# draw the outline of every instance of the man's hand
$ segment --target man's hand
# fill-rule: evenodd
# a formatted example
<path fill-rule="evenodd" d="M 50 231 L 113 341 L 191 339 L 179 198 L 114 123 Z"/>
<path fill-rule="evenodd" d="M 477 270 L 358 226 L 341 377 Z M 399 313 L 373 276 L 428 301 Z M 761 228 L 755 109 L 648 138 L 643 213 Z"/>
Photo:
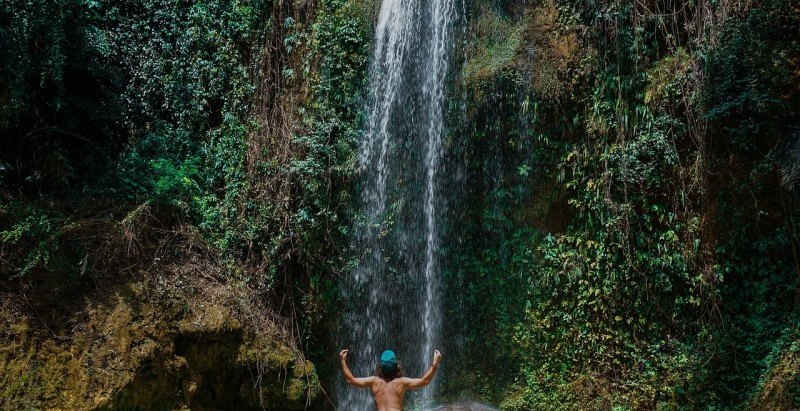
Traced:
<path fill-rule="evenodd" d="M 442 357 L 441 353 L 437 350 L 435 350 L 431 366 L 425 373 L 421 378 L 401 378 L 400 380 L 404 386 L 408 389 L 416 389 L 424 387 L 428 385 L 433 378 L 441 361 Z"/>
<path fill-rule="evenodd" d="M 348 384 L 361 388 L 366 388 L 371 387 L 374 382 L 376 381 L 377 377 L 373 376 L 361 378 L 356 378 L 349 369 L 346 363 L 347 355 L 350 350 L 344 349 L 340 351 L 341 365 L 344 377 Z"/>

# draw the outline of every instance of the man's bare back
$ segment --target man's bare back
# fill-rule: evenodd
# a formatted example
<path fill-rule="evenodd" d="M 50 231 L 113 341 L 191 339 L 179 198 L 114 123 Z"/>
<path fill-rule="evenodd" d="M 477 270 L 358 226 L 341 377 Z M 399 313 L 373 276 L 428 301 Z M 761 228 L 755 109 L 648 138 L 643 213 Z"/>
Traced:
<path fill-rule="evenodd" d="M 407 390 L 421 388 L 429 384 L 435 374 L 441 359 L 441 355 L 437 349 L 434 354 L 433 363 L 427 372 L 420 378 L 414 378 L 400 377 L 387 381 L 377 376 L 373 376 L 361 378 L 354 377 L 347 366 L 346 361 L 348 350 L 342 350 L 340 353 L 341 364 L 345 378 L 349 384 L 358 387 L 371 389 L 376 403 L 377 411 L 402 411 L 404 395 Z"/>
<path fill-rule="evenodd" d="M 406 389 L 401 379 L 397 379 L 387 382 L 380 378 L 376 378 L 371 387 L 378 411 L 401 411 L 403 408 L 403 400 Z"/>

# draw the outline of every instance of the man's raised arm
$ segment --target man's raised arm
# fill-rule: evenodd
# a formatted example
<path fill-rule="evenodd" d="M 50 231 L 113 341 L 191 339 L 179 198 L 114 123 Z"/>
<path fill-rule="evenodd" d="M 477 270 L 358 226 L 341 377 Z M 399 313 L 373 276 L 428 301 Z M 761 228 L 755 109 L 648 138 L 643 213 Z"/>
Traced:
<path fill-rule="evenodd" d="M 442 356 L 438 350 L 435 350 L 433 361 L 431 366 L 421 378 L 402 378 L 402 382 L 407 389 L 416 389 L 424 387 L 428 385 L 433 378 L 436 372 L 441 361 Z"/>
<path fill-rule="evenodd" d="M 347 352 L 350 351 L 345 349 L 340 352 L 340 356 L 342 369 L 344 376 L 348 384 L 358 387 L 363 388 L 370 388 L 376 377 L 372 376 L 371 377 L 359 378 L 354 377 L 346 363 Z"/>

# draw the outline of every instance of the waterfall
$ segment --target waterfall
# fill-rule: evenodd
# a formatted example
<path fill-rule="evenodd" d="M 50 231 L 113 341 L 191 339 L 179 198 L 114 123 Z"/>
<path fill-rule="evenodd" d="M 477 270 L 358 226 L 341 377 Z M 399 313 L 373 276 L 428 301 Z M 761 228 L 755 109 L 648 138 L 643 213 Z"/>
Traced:
<path fill-rule="evenodd" d="M 349 285 L 343 288 L 343 296 L 347 309 L 343 325 L 342 343 L 351 350 L 348 363 L 357 376 L 374 375 L 378 357 L 384 349 L 392 349 L 397 353 L 407 376 L 420 376 L 426 370 L 439 343 L 441 324 L 439 257 L 441 220 L 445 203 L 440 185 L 441 175 L 444 91 L 456 12 L 453 0 L 383 0 L 376 28 L 375 45 L 370 68 L 370 95 L 360 154 L 359 193 L 359 208 L 353 234 L 353 246 L 358 258 L 352 270 Z M 338 387 L 338 407 L 345 410 L 372 410 L 373 402 L 370 391 L 347 388 L 342 381 Z M 437 379 L 415 398 L 426 401 L 434 395 Z"/>

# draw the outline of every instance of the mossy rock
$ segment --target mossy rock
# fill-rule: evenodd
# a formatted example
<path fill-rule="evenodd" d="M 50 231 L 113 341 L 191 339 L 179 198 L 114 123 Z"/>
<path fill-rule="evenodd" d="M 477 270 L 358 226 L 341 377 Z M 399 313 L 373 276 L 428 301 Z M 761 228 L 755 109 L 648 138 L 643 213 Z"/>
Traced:
<path fill-rule="evenodd" d="M 319 391 L 319 383 L 313 365 L 291 348 L 291 342 L 283 340 L 277 332 L 256 331 L 246 328 L 226 307 L 211 303 L 196 303 L 188 313 L 182 302 L 155 302 L 147 298 L 147 287 L 129 284 L 118 288 L 103 296 L 87 301 L 82 312 L 69 315 L 67 321 L 74 331 L 69 337 L 54 336 L 33 317 L 22 314 L 26 310 L 7 308 L 1 310 L 5 320 L 0 325 L 0 409 L 15 409 L 190 410 L 245 409 L 287 410 L 302 409 Z"/>

